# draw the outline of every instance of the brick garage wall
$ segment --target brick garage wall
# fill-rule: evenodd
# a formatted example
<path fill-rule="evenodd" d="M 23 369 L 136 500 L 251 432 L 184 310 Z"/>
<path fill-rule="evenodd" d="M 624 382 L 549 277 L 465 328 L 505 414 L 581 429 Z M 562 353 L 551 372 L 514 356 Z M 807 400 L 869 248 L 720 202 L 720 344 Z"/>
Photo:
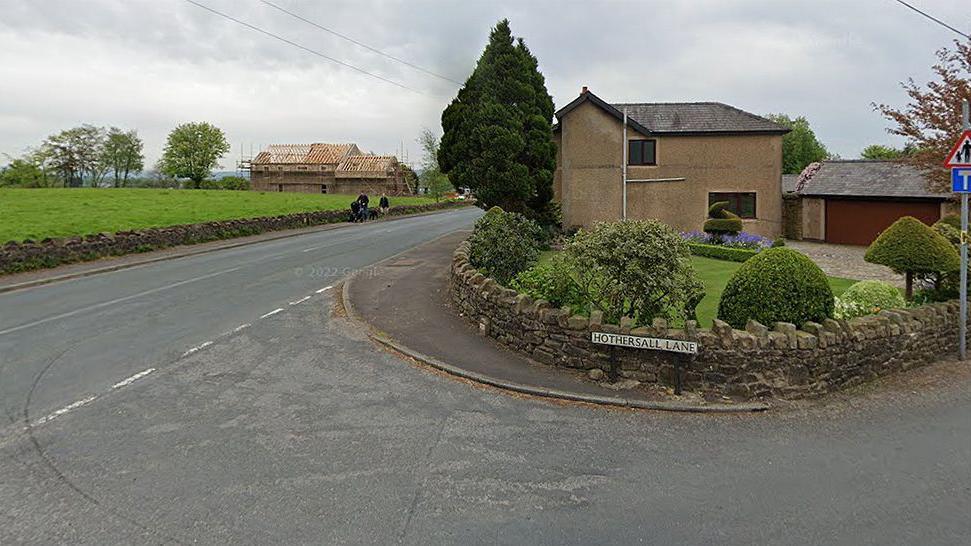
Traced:
<path fill-rule="evenodd" d="M 46 239 L 40 242 L 8 242 L 0 248 L 0 273 L 12 273 L 113 256 L 149 251 L 179 245 L 184 245 L 251 235 L 267 232 L 299 228 L 347 221 L 349 214 L 349 210 L 318 211 L 277 216 L 210 222 L 169 227 L 56 239 Z M 444 202 L 435 204 L 402 206 L 392 207 L 388 213 L 390 217 L 467 206 L 467 202 Z"/>
<path fill-rule="evenodd" d="M 483 332 L 507 346 L 546 364 L 580 370 L 600 369 L 621 377 L 674 387 L 677 360 L 675 353 L 604 346 L 590 342 L 592 331 L 695 341 L 699 343 L 699 353 L 684 365 L 683 377 L 685 389 L 749 398 L 769 396 L 788 398 L 812 397 L 849 387 L 895 372 L 921 366 L 957 353 L 958 301 L 891 311 L 847 321 L 826 320 L 823 324 L 807 323 L 800 328 L 788 323 L 776 323 L 769 327 L 750 320 L 745 330 L 735 330 L 720 320 L 710 329 L 698 329 L 692 320 L 685 328 L 673 329 L 660 319 L 650 327 L 631 328 L 632 321 L 623 318 L 620 325 L 603 324 L 601 313 L 593 312 L 589 318 L 551 307 L 549 303 L 501 286 L 493 279 L 485 277 L 468 263 L 468 243 L 461 244 L 452 257 L 449 294 L 455 306 Z M 613 365 L 609 351 L 616 351 Z"/>

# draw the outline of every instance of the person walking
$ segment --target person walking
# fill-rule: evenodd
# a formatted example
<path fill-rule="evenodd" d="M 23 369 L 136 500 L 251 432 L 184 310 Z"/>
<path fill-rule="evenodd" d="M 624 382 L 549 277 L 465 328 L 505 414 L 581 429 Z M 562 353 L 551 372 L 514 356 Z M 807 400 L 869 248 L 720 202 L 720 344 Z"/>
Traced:
<path fill-rule="evenodd" d="M 360 206 L 360 212 L 362 221 L 366 221 L 368 218 L 368 209 L 369 199 L 365 192 L 362 191 L 357 200 Z"/>
<path fill-rule="evenodd" d="M 361 220 L 360 213 L 360 204 L 358 200 L 353 200 L 350 206 L 351 210 L 351 222 L 358 222 Z"/>
<path fill-rule="evenodd" d="M 389 200 L 387 196 L 383 193 L 379 201 L 379 206 L 382 214 L 387 214 L 389 207 Z"/>

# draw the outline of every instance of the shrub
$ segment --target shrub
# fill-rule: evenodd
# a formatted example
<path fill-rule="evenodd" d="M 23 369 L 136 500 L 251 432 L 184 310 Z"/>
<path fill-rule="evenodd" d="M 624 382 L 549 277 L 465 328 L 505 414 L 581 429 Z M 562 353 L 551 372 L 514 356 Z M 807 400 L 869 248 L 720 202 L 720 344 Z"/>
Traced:
<path fill-rule="evenodd" d="M 251 186 L 249 180 L 245 178 L 236 176 L 228 176 L 220 179 L 212 179 L 202 181 L 199 186 L 200 189 L 221 190 L 249 190 Z"/>
<path fill-rule="evenodd" d="M 470 248 L 469 253 L 470 263 L 485 274 L 494 278 L 503 285 L 507 285 L 517 274 L 525 270 L 535 263 L 539 253 L 542 230 L 537 224 L 517 213 L 508 213 L 497 207 L 493 207 L 476 222 L 473 232 L 469 239 Z"/>
<path fill-rule="evenodd" d="M 726 201 L 721 201 L 712 204 L 708 210 L 708 219 L 703 226 L 703 230 L 716 238 L 720 238 L 726 235 L 735 234 L 741 232 L 743 228 L 741 218 L 725 208 L 730 204 Z"/>
<path fill-rule="evenodd" d="M 785 238 L 783 237 L 778 237 L 772 242 L 771 247 L 784 247 L 786 243 L 785 242 Z"/>
<path fill-rule="evenodd" d="M 837 299 L 833 317 L 844 319 L 876 313 L 883 309 L 903 308 L 907 303 L 900 291 L 896 287 L 884 282 L 873 280 L 865 280 L 856 283 L 851 286 Z"/>
<path fill-rule="evenodd" d="M 960 215 L 956 214 L 948 214 L 941 217 L 937 223 L 942 223 L 948 225 L 952 227 L 959 232 L 961 228 L 961 220 Z"/>
<path fill-rule="evenodd" d="M 803 254 L 784 246 L 765 250 L 742 264 L 730 279 L 720 299 L 717 317 L 737 328 L 743 328 L 750 318 L 767 325 L 777 322 L 790 322 L 798 325 L 808 321 L 821 321 L 833 313 L 834 297 L 825 275 L 815 263 Z"/>
<path fill-rule="evenodd" d="M 878 236 L 865 253 L 865 261 L 887 266 L 896 272 L 906 274 L 906 294 L 909 299 L 912 295 L 914 274 L 950 273 L 959 268 L 959 257 L 952 245 L 941 235 L 914 217 L 906 216 L 899 219 Z"/>
<path fill-rule="evenodd" d="M 582 230 L 567 244 L 566 253 L 574 272 L 579 290 L 586 301 L 601 311 L 608 322 L 618 322 L 622 316 L 629 316 L 642 325 L 662 316 L 675 320 L 693 316 L 694 308 L 703 293 L 703 287 L 690 263 L 690 254 L 687 244 L 675 230 L 655 220 L 642 221 L 626 220 L 621 222 L 599 223 L 591 230 Z"/>
<path fill-rule="evenodd" d="M 743 262 L 758 254 L 758 251 L 742 248 L 736 248 L 710 244 L 690 243 L 689 241 L 688 245 L 692 254 L 709 258 L 728 261 L 739 262 Z"/>
<path fill-rule="evenodd" d="M 550 262 L 536 265 L 531 268 L 521 272 L 511 281 L 510 287 L 526 294 L 535 299 L 543 299 L 548 301 L 556 307 L 569 306 L 576 312 L 584 311 L 583 299 L 578 286 L 572 275 L 572 270 L 563 254 L 556 254 Z"/>

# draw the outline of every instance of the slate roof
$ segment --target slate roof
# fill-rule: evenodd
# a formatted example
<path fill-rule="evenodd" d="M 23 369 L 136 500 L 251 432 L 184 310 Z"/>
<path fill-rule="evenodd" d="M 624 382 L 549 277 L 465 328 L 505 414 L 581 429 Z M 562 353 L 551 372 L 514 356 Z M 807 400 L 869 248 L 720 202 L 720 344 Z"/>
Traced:
<path fill-rule="evenodd" d="M 801 174 L 796 190 L 802 196 L 834 196 L 888 198 L 914 198 L 949 199 L 951 194 L 931 192 L 927 190 L 926 179 L 918 169 L 906 163 L 895 161 L 871 160 L 835 160 L 811 164 Z"/>
<path fill-rule="evenodd" d="M 311 143 L 313 144 L 279 144 L 269 145 L 265 150 L 260 152 L 252 162 L 253 165 L 277 164 L 337 164 L 351 152 L 359 152 L 355 144 L 350 144 Z"/>
<path fill-rule="evenodd" d="M 792 193 L 796 191 L 796 187 L 800 176 L 799 174 L 783 174 L 781 184 L 782 182 L 782 189 L 783 193 Z"/>
<path fill-rule="evenodd" d="M 790 129 L 762 117 L 719 102 L 630 103 L 607 103 L 589 91 L 583 91 L 576 99 L 555 113 L 558 120 L 581 104 L 588 101 L 600 107 L 618 119 L 623 119 L 623 108 L 627 108 L 628 121 L 631 126 L 644 134 L 695 135 L 720 134 L 786 134 Z"/>

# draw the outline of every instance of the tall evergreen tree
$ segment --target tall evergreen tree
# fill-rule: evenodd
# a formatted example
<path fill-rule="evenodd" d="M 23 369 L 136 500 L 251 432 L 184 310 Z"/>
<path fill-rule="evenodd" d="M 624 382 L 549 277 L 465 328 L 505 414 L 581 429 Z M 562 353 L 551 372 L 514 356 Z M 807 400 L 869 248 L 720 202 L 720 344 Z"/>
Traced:
<path fill-rule="evenodd" d="M 555 168 L 555 146 L 552 139 L 553 102 L 545 87 L 545 80 L 538 69 L 538 62 L 521 39 L 513 39 L 507 20 L 501 20 L 492 31 L 489 41 L 473 72 L 442 116 L 443 135 L 438 156 L 442 171 L 446 173 L 454 186 L 471 188 L 482 207 L 499 206 L 508 211 L 523 212 L 547 224 L 556 220 L 551 208 L 553 172 Z"/>

